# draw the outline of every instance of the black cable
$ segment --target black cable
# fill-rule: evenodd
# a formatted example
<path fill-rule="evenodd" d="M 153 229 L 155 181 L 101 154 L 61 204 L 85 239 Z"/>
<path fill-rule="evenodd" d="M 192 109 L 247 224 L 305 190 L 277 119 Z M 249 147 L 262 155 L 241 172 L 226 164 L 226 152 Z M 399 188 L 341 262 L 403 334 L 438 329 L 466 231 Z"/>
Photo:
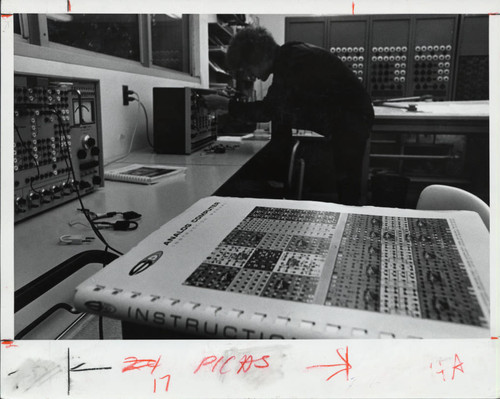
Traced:
<path fill-rule="evenodd" d="M 96 221 L 102 219 L 109 218 L 113 217 L 117 215 L 122 215 L 123 220 L 134 220 L 139 219 L 143 216 L 142 215 L 134 211 L 130 211 L 122 212 L 114 211 L 108 212 L 101 214 L 95 214 L 94 212 L 88 211 L 91 216 L 93 221 Z M 81 211 L 83 210 L 79 209 L 77 209 Z"/>
<path fill-rule="evenodd" d="M 103 318 L 100 314 L 98 317 L 99 335 L 99 340 L 103 340 L 104 339 L 103 322 Z"/>
<path fill-rule="evenodd" d="M 61 132 L 59 132 L 59 151 L 65 163 L 67 171 L 67 175 L 66 184 L 68 184 L 70 180 L 71 176 L 72 168 L 70 168 L 70 166 L 68 162 L 68 158 L 71 159 L 71 155 L 69 151 L 68 141 L 66 136 L 63 138 L 65 138 L 65 142 L 67 149 L 68 152 L 68 157 L 64 156 L 62 141 L 63 137 L 61 136 Z M 61 124 L 61 130 L 63 129 L 63 125 Z M 53 112 L 57 115 L 56 111 L 51 111 Z M 61 121 L 59 117 L 59 122 L 61 123 Z"/>
<path fill-rule="evenodd" d="M 141 101 L 138 101 L 143 110 L 145 115 L 146 125 L 146 136 L 148 143 L 152 149 L 154 146 L 149 135 L 148 120 L 147 112 L 145 107 Z"/>
<path fill-rule="evenodd" d="M 16 124 L 14 124 L 15 129 L 19 139 L 21 143 L 24 148 L 30 155 L 32 157 L 36 167 L 37 171 L 37 176 L 39 180 L 40 178 L 40 171 L 38 161 L 28 147 L 22 138 L 18 128 Z M 30 187 L 32 191 L 39 195 L 41 195 L 42 194 L 33 187 L 33 181 L 35 180 L 30 179 Z"/>
<path fill-rule="evenodd" d="M 50 110 L 50 112 L 54 113 L 57 117 L 61 126 L 60 133 L 64 134 L 64 139 L 66 144 L 67 158 L 66 163 L 69 159 L 69 167 L 73 177 L 74 183 L 75 181 L 74 188 L 83 213 L 85 216 L 94 233 L 105 246 L 105 252 L 109 249 L 118 254 L 123 256 L 123 253 L 110 246 L 107 242 L 90 217 L 89 213 L 90 211 L 86 209 L 83 203 L 79 189 L 76 183 L 76 177 L 69 147 L 67 135 L 64 129 L 64 124 L 62 120 L 60 115 L 54 110 Z"/>
<path fill-rule="evenodd" d="M 140 100 L 139 96 L 136 92 L 132 92 L 133 95 L 134 93 L 137 97 L 136 100 L 138 103 L 142 108 L 144 112 L 146 124 L 146 136 L 148 143 L 151 147 L 152 148 L 154 148 L 154 146 L 151 139 L 149 135 L 149 127 L 147 111 L 145 107 L 141 101 Z"/>
<path fill-rule="evenodd" d="M 103 340 L 104 338 L 104 334 L 103 319 L 102 315 L 99 315 L 98 318 L 98 324 L 99 340 Z M 103 262 L 102 264 L 103 268 L 106 267 L 106 263 Z M 108 252 L 108 248 L 106 246 L 105 251 L 106 254 Z"/>

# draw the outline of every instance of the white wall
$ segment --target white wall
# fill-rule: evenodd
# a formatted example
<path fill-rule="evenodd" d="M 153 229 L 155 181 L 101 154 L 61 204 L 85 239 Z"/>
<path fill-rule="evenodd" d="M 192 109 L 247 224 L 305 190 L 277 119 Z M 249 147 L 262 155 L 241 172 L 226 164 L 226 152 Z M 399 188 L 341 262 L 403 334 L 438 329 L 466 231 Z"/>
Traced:
<path fill-rule="evenodd" d="M 105 163 L 120 157 L 128 152 L 134 128 L 138 117 L 137 133 L 134 140 L 133 149 L 143 148 L 148 146 L 144 113 L 137 102 L 133 102 L 128 106 L 124 106 L 122 102 L 122 85 L 128 85 L 130 90 L 137 92 L 148 113 L 149 123 L 149 134 L 151 138 L 153 132 L 152 109 L 152 88 L 160 86 L 183 87 L 181 86 L 208 87 L 208 33 L 207 16 L 202 15 L 195 19 L 196 26 L 194 30 L 195 35 L 193 48 L 196 50 L 195 69 L 200 77 L 200 83 L 196 84 L 191 82 L 116 71 L 51 61 L 22 56 L 14 56 L 14 67 L 15 73 L 26 73 L 53 76 L 99 80 L 101 96 L 100 102 L 102 119 L 103 153 Z"/>
<path fill-rule="evenodd" d="M 275 40 L 278 45 L 284 44 L 285 40 L 285 17 L 288 15 L 260 14 L 255 14 L 259 21 L 259 25 L 267 29 L 271 33 Z M 264 97 L 267 92 L 268 88 L 272 82 L 272 77 L 264 82 L 257 80 L 254 86 L 257 94 L 257 98 L 260 99 Z"/>
<path fill-rule="evenodd" d="M 284 15 L 259 14 L 261 15 L 257 15 L 259 19 L 260 25 L 268 30 L 273 36 L 275 40 L 279 45 L 284 44 L 285 38 L 285 19 L 288 15 L 282 14 Z"/>

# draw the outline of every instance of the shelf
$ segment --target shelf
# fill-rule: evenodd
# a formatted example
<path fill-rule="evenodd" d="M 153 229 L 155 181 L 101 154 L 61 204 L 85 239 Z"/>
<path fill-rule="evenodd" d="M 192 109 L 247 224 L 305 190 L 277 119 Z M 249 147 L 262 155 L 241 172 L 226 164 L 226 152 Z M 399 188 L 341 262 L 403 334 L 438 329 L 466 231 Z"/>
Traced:
<path fill-rule="evenodd" d="M 373 140 L 373 139 L 369 141 L 372 145 L 375 144 L 398 144 L 398 141 L 396 140 Z"/>
<path fill-rule="evenodd" d="M 214 62 L 210 60 L 209 59 L 209 63 L 210 69 L 220 74 L 222 74 L 226 76 L 230 76 L 230 74 Z"/>
<path fill-rule="evenodd" d="M 414 176 L 416 175 L 405 174 L 404 177 L 408 178 L 411 183 L 419 183 L 440 184 L 459 185 L 466 186 L 471 184 L 470 179 L 457 178 L 442 176 Z M 377 173 L 370 173 L 369 180 L 378 174 Z"/>
<path fill-rule="evenodd" d="M 227 87 L 227 83 L 214 82 L 210 82 L 210 89 L 223 89 Z"/>
<path fill-rule="evenodd" d="M 246 18 L 244 14 L 217 14 L 217 19 L 223 23 L 228 25 L 245 26 L 247 25 Z"/>
<path fill-rule="evenodd" d="M 209 47 L 209 52 L 212 53 L 227 53 L 227 47 L 226 45 L 214 46 L 216 45 L 212 45 L 210 46 Z"/>
<path fill-rule="evenodd" d="M 233 36 L 233 32 L 224 26 L 218 23 L 209 23 L 209 37 L 216 39 L 218 39 L 221 43 L 219 44 L 229 44 L 229 43 Z"/>
<path fill-rule="evenodd" d="M 422 176 L 407 176 L 411 182 L 416 183 L 424 183 L 441 184 L 470 185 L 472 181 L 465 179 L 445 177 Z"/>
<path fill-rule="evenodd" d="M 370 158 L 396 159 L 401 159 L 424 160 L 453 160 L 460 159 L 460 156 L 456 155 L 420 155 L 398 154 L 370 154 Z"/>
<path fill-rule="evenodd" d="M 217 14 L 217 21 L 211 20 L 208 24 L 208 48 L 209 70 L 209 85 L 220 88 L 224 86 L 234 88 L 239 87 L 239 91 L 242 92 L 241 87 L 242 83 L 230 74 L 226 65 L 226 56 L 229 45 L 234 35 L 240 27 L 247 26 L 245 15 L 227 14 Z"/>

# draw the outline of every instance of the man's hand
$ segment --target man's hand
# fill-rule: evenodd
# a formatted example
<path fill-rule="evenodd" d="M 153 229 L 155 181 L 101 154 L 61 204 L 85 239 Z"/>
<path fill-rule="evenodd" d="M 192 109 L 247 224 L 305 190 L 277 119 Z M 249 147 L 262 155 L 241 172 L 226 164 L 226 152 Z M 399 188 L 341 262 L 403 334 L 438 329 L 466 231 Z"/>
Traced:
<path fill-rule="evenodd" d="M 222 113 L 226 113 L 228 112 L 228 108 L 229 98 L 214 94 L 212 95 L 207 95 L 203 96 L 204 101 L 207 108 L 211 111 L 219 111 Z"/>

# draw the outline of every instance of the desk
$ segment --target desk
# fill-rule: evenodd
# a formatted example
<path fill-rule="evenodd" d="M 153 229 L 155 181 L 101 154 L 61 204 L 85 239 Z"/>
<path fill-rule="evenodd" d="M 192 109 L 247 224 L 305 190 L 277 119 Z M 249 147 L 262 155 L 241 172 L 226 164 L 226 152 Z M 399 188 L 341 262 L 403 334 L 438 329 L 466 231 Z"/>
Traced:
<path fill-rule="evenodd" d="M 489 101 L 465 101 L 463 102 L 426 102 L 416 103 L 417 113 L 401 109 L 376 106 L 370 153 L 370 169 L 390 169 L 399 174 L 407 176 L 414 185 L 426 185 L 436 183 L 456 185 L 474 193 L 487 202 L 489 201 Z M 410 103 L 398 103 L 399 106 L 408 106 Z M 422 167 L 425 161 L 428 167 Z M 409 207 L 415 205 L 406 203 Z M 418 193 L 422 187 L 418 187 Z"/>
<path fill-rule="evenodd" d="M 137 230 L 131 232 L 107 231 L 102 232 L 111 246 L 122 252 L 127 252 L 145 237 L 165 223 L 182 212 L 199 199 L 210 195 L 241 168 L 248 161 L 266 145 L 268 141 L 243 141 L 239 147 L 222 154 L 206 153 L 202 150 L 190 155 L 159 155 L 146 150 L 135 152 L 121 162 L 110 165 L 110 170 L 130 163 L 163 164 L 186 166 L 186 174 L 165 179 L 154 185 L 148 186 L 120 182 L 106 181 L 105 187 L 82 198 L 86 207 L 96 212 L 133 210 L 143 215 Z M 73 201 L 16 225 L 14 230 L 15 238 L 14 264 L 15 286 L 16 290 L 81 251 L 93 249 L 103 249 L 103 245 L 96 240 L 92 244 L 81 246 L 58 244 L 59 236 L 66 234 L 80 234 L 89 235 L 90 229 L 77 225 L 70 227 L 67 223 L 76 218 L 81 219 L 82 215 L 75 210 L 80 207 L 77 201 Z M 78 283 L 100 269 L 102 265 L 91 265 L 72 276 L 15 314 L 15 332 L 18 332 L 55 303 L 62 302 L 70 303 L 74 288 Z M 75 316 L 62 312 L 58 312 L 33 333 L 26 337 L 34 339 L 53 339 L 68 325 L 74 320 Z"/>
<path fill-rule="evenodd" d="M 404 133 L 408 130 L 414 132 L 444 134 L 480 134 L 488 133 L 489 129 L 489 101 L 464 101 L 462 102 L 428 102 L 416 103 L 417 108 L 416 112 L 391 107 L 375 106 L 375 124 L 373 128 L 373 132 L 395 132 Z M 403 107 L 407 106 L 414 103 L 404 103 L 397 103 Z"/>

